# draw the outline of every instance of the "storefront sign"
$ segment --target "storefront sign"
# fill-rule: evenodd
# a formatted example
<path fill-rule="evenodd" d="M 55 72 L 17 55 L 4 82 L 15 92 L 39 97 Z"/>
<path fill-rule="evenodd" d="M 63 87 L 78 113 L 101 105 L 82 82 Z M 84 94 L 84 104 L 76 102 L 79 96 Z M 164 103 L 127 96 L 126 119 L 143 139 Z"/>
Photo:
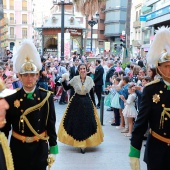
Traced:
<path fill-rule="evenodd" d="M 78 29 L 80 30 L 76 29 L 68 29 L 68 31 L 71 35 L 72 36 L 81 36 L 82 34 L 82 30 Z M 66 30 L 66 32 L 67 32 L 67 31 Z"/>
<path fill-rule="evenodd" d="M 146 21 L 146 16 L 140 16 L 140 21 Z"/>
<path fill-rule="evenodd" d="M 168 6 L 167 6 L 158 10 L 153 12 L 149 14 L 144 16 L 140 16 L 140 21 L 148 21 L 159 17 L 170 13 L 170 5 Z"/>
<path fill-rule="evenodd" d="M 57 52 L 57 49 L 46 49 L 47 52 Z"/>

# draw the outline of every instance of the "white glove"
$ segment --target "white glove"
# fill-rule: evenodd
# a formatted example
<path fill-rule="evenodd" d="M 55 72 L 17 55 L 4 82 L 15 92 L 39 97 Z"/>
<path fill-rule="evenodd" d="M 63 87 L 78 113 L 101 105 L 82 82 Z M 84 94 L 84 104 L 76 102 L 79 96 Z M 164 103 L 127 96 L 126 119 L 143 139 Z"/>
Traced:
<path fill-rule="evenodd" d="M 66 80 L 69 81 L 69 73 L 66 73 L 62 74 L 62 80 Z"/>
<path fill-rule="evenodd" d="M 48 157 L 47 161 L 48 163 L 49 168 L 51 168 L 51 167 L 55 161 L 56 155 L 54 154 L 49 154 Z"/>
<path fill-rule="evenodd" d="M 130 157 L 130 165 L 132 170 L 140 170 L 140 163 L 139 158 L 134 157 Z"/>

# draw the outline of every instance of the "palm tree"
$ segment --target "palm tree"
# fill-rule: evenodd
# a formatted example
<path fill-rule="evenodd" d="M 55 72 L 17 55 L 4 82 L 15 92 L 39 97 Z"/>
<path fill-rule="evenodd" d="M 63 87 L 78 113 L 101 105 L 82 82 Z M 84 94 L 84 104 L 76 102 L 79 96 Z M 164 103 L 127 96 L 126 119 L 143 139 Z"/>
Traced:
<path fill-rule="evenodd" d="M 83 45 L 84 43 L 84 54 L 86 51 L 86 46 L 88 31 L 88 21 L 90 16 L 92 17 L 98 10 L 99 12 L 99 8 L 102 2 L 106 1 L 104 0 L 73 0 L 74 5 L 75 4 L 77 11 L 81 13 L 84 17 L 85 15 L 86 24 L 86 28 L 84 41 Z"/>

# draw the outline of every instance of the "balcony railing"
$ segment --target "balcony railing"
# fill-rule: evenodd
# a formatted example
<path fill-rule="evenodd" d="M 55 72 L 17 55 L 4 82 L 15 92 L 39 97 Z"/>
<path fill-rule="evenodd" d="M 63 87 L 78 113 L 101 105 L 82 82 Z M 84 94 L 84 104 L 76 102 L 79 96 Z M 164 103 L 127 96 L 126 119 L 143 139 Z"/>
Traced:
<path fill-rule="evenodd" d="M 22 35 L 22 39 L 27 39 L 27 35 Z"/>
<path fill-rule="evenodd" d="M 14 6 L 10 6 L 10 10 L 14 10 Z"/>
<path fill-rule="evenodd" d="M 22 21 L 22 24 L 27 24 L 27 21 Z"/>
<path fill-rule="evenodd" d="M 12 34 L 8 35 L 8 38 L 11 39 L 15 39 L 16 37 L 16 35 L 15 34 Z"/>
<path fill-rule="evenodd" d="M 22 7 L 23 12 L 24 11 L 27 11 L 27 7 Z"/>
<path fill-rule="evenodd" d="M 9 24 L 13 24 L 12 25 L 16 23 L 15 20 L 9 20 Z"/>
<path fill-rule="evenodd" d="M 141 27 L 141 22 L 140 21 L 137 21 L 133 22 L 133 28 Z"/>

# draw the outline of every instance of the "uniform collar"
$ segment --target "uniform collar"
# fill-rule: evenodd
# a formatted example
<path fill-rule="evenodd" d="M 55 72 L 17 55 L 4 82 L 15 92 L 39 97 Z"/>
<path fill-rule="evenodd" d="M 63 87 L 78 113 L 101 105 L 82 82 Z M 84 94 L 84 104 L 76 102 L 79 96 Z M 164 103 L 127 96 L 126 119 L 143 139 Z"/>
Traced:
<path fill-rule="evenodd" d="M 24 93 L 33 93 L 35 91 L 36 85 L 32 91 L 26 91 L 24 88 L 23 86 L 23 90 L 26 92 Z"/>
<path fill-rule="evenodd" d="M 169 86 L 170 86 L 170 83 L 164 80 L 163 80 L 166 85 Z"/>

